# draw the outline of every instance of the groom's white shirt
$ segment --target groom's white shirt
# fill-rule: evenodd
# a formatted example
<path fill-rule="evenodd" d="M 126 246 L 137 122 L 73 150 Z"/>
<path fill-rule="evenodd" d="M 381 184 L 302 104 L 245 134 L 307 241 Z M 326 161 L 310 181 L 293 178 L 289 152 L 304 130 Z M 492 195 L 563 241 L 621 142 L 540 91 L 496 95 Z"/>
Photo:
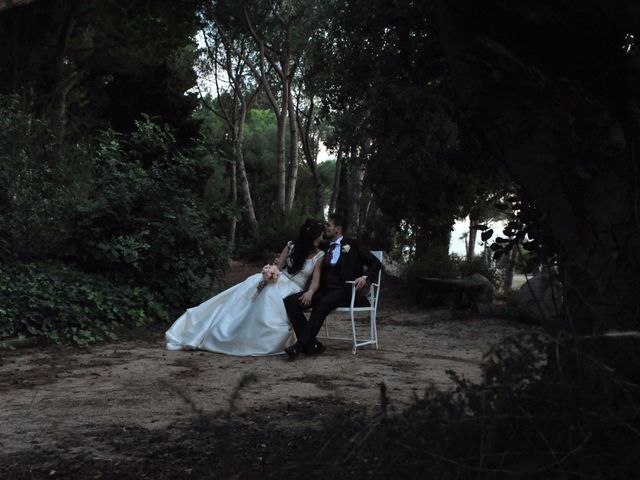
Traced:
<path fill-rule="evenodd" d="M 336 244 L 336 245 L 333 250 L 333 254 L 331 258 L 331 265 L 335 265 L 338 261 L 340 257 L 341 251 L 341 241 L 343 240 L 343 236 L 340 236 L 339 238 L 334 241 L 330 242 L 330 246 L 332 244 Z"/>

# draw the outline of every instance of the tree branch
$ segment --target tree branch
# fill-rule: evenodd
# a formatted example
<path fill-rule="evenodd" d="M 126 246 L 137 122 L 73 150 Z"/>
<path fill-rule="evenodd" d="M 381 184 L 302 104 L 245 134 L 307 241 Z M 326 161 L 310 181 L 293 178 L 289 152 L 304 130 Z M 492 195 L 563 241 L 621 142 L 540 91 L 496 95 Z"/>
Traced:
<path fill-rule="evenodd" d="M 238 56 L 243 60 L 250 69 L 257 81 L 263 85 L 266 95 L 274 110 L 278 110 L 277 101 L 266 79 L 264 68 L 264 45 L 259 43 L 260 49 L 260 71 L 255 65 L 243 52 L 239 52 L 232 44 L 229 37 L 220 23 L 214 16 L 213 20 L 217 27 L 221 35 L 222 41 Z M 250 23 L 250 19 L 246 18 L 249 26 L 253 31 L 253 28 Z M 246 9 L 243 5 L 243 11 L 247 16 Z"/>
<path fill-rule="evenodd" d="M 217 112 L 204 98 L 199 84 L 197 84 L 199 93 L 202 100 L 203 104 L 207 109 L 227 122 L 229 127 L 233 132 L 233 128 L 235 121 L 235 108 L 234 111 L 234 119 L 231 118 L 223 104 L 221 97 L 217 70 L 220 62 L 217 57 L 218 53 L 218 49 L 217 44 L 215 50 L 212 49 L 207 39 L 206 33 L 203 28 L 202 32 L 205 44 L 207 48 L 208 56 L 209 60 L 213 62 L 216 93 L 220 112 Z"/>

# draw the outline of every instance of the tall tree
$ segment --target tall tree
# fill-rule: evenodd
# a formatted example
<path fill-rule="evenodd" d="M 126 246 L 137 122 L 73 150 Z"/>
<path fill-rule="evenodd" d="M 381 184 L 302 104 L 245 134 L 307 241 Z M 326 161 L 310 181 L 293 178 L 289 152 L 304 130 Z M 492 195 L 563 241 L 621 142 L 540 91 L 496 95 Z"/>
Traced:
<path fill-rule="evenodd" d="M 217 96 L 218 108 L 213 108 L 206 103 L 211 111 L 220 116 L 228 125 L 233 146 L 234 166 L 231 177 L 239 176 L 241 189 L 246 215 L 252 236 L 256 237 L 258 233 L 258 223 L 255 212 L 244 160 L 244 142 L 247 114 L 258 93 L 260 86 L 251 82 L 247 75 L 247 67 L 243 59 L 247 48 L 242 40 L 233 40 L 225 35 L 221 35 L 219 30 L 210 31 L 203 31 L 203 37 L 207 47 L 207 56 L 212 67 Z M 224 73 L 223 77 L 229 82 L 230 100 L 228 105 L 224 104 L 226 98 L 222 93 L 220 87 L 220 71 Z M 232 218 L 232 228 L 236 224 Z M 233 53 L 240 52 L 240 56 Z"/>
<path fill-rule="evenodd" d="M 276 154 L 277 170 L 277 203 L 283 211 L 287 211 L 287 194 L 288 190 L 285 146 L 286 138 L 285 132 L 291 94 L 291 82 L 297 66 L 297 61 L 292 62 L 292 32 L 296 19 L 291 10 L 289 18 L 284 17 L 273 2 L 269 2 L 268 11 L 262 11 L 258 14 L 250 12 L 247 4 L 242 4 L 242 17 L 247 28 L 257 45 L 258 57 L 257 65 L 253 62 L 247 60 L 258 80 L 261 84 L 278 121 Z M 278 77 L 280 90 L 277 96 L 272 84 L 272 76 L 268 74 L 270 66 Z M 255 27 L 253 17 L 261 14 L 262 20 L 260 27 Z M 276 18 L 276 27 L 272 26 Z"/>
<path fill-rule="evenodd" d="M 329 204 L 329 212 L 335 212 L 337 207 L 338 197 L 340 190 L 342 168 L 343 148 L 339 147 L 337 152 L 335 168 L 334 167 L 333 185 L 331 198 Z"/>
<path fill-rule="evenodd" d="M 356 226 L 367 209 L 369 198 L 362 202 L 360 185 L 364 176 L 364 189 L 373 193 L 371 204 L 383 210 L 380 218 L 392 219 L 399 231 L 410 229 L 412 241 L 417 243 L 414 253 L 416 258 L 427 256 L 447 261 L 451 228 L 462 207 L 471 204 L 477 191 L 477 176 L 491 177 L 487 173 L 496 170 L 484 168 L 484 158 L 471 159 L 465 153 L 456 119 L 456 107 L 451 98 L 450 78 L 445 64 L 441 61 L 442 53 L 434 27 L 435 20 L 427 2 L 403 2 L 400 6 L 381 1 L 371 2 L 353 0 L 337 6 L 339 14 L 330 23 L 331 56 L 326 60 L 334 77 L 328 75 L 323 90 L 323 100 L 335 119 L 336 134 L 344 147 L 346 163 L 350 173 L 348 203 L 349 216 Z"/>
<path fill-rule="evenodd" d="M 307 166 L 313 178 L 314 184 L 315 212 L 317 216 L 322 216 L 323 212 L 324 204 L 323 184 L 318 166 L 318 157 L 320 141 L 320 136 L 319 131 L 315 126 L 316 119 L 315 100 L 312 95 L 307 104 L 303 105 L 302 95 L 297 95 L 295 110 L 295 121 L 297 124 L 304 158 Z"/>
<path fill-rule="evenodd" d="M 298 126 L 296 108 L 294 100 L 290 97 L 288 107 L 289 142 L 288 171 L 285 195 L 285 207 L 286 211 L 291 211 L 293 207 L 295 196 L 298 177 L 299 157 L 299 130 Z M 291 85 L 289 95 L 292 96 Z"/>

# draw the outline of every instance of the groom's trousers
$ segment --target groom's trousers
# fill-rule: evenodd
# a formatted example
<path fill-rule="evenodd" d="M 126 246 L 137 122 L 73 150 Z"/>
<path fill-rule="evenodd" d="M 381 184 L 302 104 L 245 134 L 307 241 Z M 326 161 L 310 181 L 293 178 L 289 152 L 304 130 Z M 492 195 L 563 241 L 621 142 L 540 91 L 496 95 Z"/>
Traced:
<path fill-rule="evenodd" d="M 328 287 L 322 288 L 315 293 L 311 305 L 312 310 L 308 322 L 303 312 L 307 308 L 300 303 L 299 299 L 304 292 L 300 292 L 289 296 L 284 299 L 284 302 L 287 314 L 296 334 L 298 341 L 303 345 L 303 350 L 313 345 L 316 341 L 316 337 L 326 318 L 335 308 L 342 306 L 348 306 L 351 298 L 351 288 L 341 287 Z M 356 305 L 360 306 L 368 303 L 367 300 L 359 294 L 356 298 Z"/>

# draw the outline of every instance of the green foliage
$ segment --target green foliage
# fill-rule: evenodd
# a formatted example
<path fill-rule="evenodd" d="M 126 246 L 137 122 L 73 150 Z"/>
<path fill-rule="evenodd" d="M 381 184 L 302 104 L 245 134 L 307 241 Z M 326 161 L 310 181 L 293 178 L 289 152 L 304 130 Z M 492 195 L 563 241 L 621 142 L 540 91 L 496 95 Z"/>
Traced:
<path fill-rule="evenodd" d="M 255 108 L 250 111 L 246 125 L 244 147 L 244 159 L 256 216 L 258 218 L 260 234 L 258 238 L 252 238 L 245 225 L 239 225 L 237 254 L 248 259 L 257 260 L 271 259 L 274 252 L 280 252 L 286 242 L 296 237 L 298 228 L 306 218 L 311 216 L 314 209 L 314 191 L 313 180 L 308 170 L 303 165 L 299 167 L 294 210 L 285 214 L 275 206 L 277 188 L 275 155 L 276 133 L 276 118 L 272 110 Z M 219 165 L 207 182 L 207 199 L 212 215 L 221 220 L 225 220 L 234 216 L 240 218 L 244 209 L 228 202 L 230 191 L 223 167 Z M 232 155 L 222 140 L 224 136 L 224 127 L 211 112 L 203 110 L 198 113 L 206 129 L 207 143 L 219 145 L 216 159 L 220 164 L 230 161 Z M 329 185 L 333 175 L 332 162 L 319 166 L 324 185 Z"/>
<path fill-rule="evenodd" d="M 504 217 L 508 220 L 502 232 L 494 237 L 495 232 L 485 225 L 477 225 L 475 228 L 481 231 L 481 240 L 485 242 L 494 239 L 489 246 L 493 254 L 493 259 L 497 261 L 506 258 L 513 249 L 518 249 L 523 257 L 520 263 L 519 268 L 525 271 L 531 271 L 541 263 L 554 263 L 558 256 L 558 246 L 546 228 L 545 223 L 547 215 L 526 199 L 525 194 L 519 189 L 511 191 L 495 204 L 495 208 L 503 213 Z"/>
<path fill-rule="evenodd" d="M 348 157 L 356 155 L 368 165 L 365 184 L 374 195 L 373 205 L 384 213 L 378 217 L 378 230 L 385 230 L 390 226 L 400 234 L 394 240 L 409 246 L 416 258 L 439 257 L 441 263 L 446 263 L 448 240 L 445 236 L 456 218 L 463 218 L 473 209 L 478 210 L 477 200 L 502 184 L 501 169 L 491 162 L 487 150 L 478 139 L 468 140 L 461 119 L 465 112 L 457 110 L 450 71 L 444 59 L 434 2 L 388 2 L 355 0 L 335 3 L 336 13 L 329 24 L 328 33 L 317 48 L 331 51 L 330 55 L 318 51 L 316 61 L 330 63 L 318 79 L 325 109 L 335 128 L 330 144 L 342 146 Z M 412 231 L 412 235 L 405 235 L 408 226 Z M 366 148 L 366 141 L 371 141 L 370 148 Z"/>
<path fill-rule="evenodd" d="M 71 257 L 99 271 L 106 268 L 114 278 L 141 283 L 161 293 L 170 304 L 177 306 L 200 300 L 210 291 L 211 282 L 222 272 L 225 255 L 225 246 L 210 223 L 203 199 L 194 191 L 213 171 L 211 160 L 197 151 L 184 152 L 175 149 L 173 137 L 167 129 L 146 119 L 137 123 L 138 129 L 128 138 L 112 132 L 105 132 L 99 142 L 91 181 L 93 195 L 75 211 Z"/>
<path fill-rule="evenodd" d="M 458 278 L 460 274 L 454 255 L 443 257 L 439 255 L 426 255 L 419 259 L 408 264 L 407 273 L 410 277 L 418 277 L 425 276 L 449 279 Z"/>
<path fill-rule="evenodd" d="M 255 202 L 256 214 L 261 224 L 265 222 L 273 222 L 267 217 L 271 215 L 277 192 L 275 155 L 275 117 L 272 117 L 273 123 L 269 128 L 262 130 L 254 130 L 247 136 L 245 160 Z M 309 216 L 314 210 L 314 185 L 312 175 L 303 163 L 298 167 L 298 175 L 295 196 L 294 207 L 299 213 L 294 212 L 290 213 L 294 218 L 305 216 L 305 211 Z M 328 190 L 333 178 L 334 168 L 334 163 L 327 163 L 327 165 L 321 164 L 318 168 L 324 186 Z M 325 194 L 325 198 L 329 198 L 328 191 Z"/>
<path fill-rule="evenodd" d="M 480 274 L 487 278 L 494 286 L 498 287 L 501 280 L 501 274 L 495 266 L 489 265 L 486 259 L 482 256 L 475 256 L 470 259 L 463 258 L 455 254 L 451 256 L 457 267 L 460 277 L 469 276 L 475 274 Z"/>
<path fill-rule="evenodd" d="M 17 97 L 0 96 L 0 162 L 3 167 L 0 172 L 0 254 L 4 257 L 27 258 L 41 258 L 53 255 L 62 250 L 68 235 L 68 226 L 69 211 L 73 209 L 77 198 L 83 189 L 87 152 L 83 145 L 76 145 L 67 149 L 63 158 L 54 155 L 55 141 L 52 130 L 47 123 L 21 113 Z"/>
<path fill-rule="evenodd" d="M 143 116 L 132 135 L 122 135 L 108 129 L 92 142 L 65 149 L 63 156 L 52 156 L 51 130 L 46 123 L 27 119 L 18 109 L 15 100 L 0 97 L 2 112 L 0 126 L 0 159 L 5 167 L 0 174 L 3 195 L 0 200 L 0 253 L 4 263 L 14 265 L 11 274 L 22 294 L 33 292 L 33 299 L 3 313 L 2 329 L 47 335 L 52 339 L 87 342 L 89 333 L 70 335 L 64 325 L 68 324 L 83 331 L 92 332 L 90 315 L 81 301 L 76 307 L 76 300 L 93 288 L 102 294 L 111 287 L 118 293 L 112 303 L 137 304 L 150 295 L 167 310 L 177 311 L 206 298 L 226 265 L 226 244 L 220 239 L 202 194 L 207 178 L 213 173 L 215 165 L 207 151 L 196 147 L 187 150 L 178 148 L 171 130 Z M 116 319 L 121 324 L 139 324 L 138 309 L 124 308 L 132 317 Z M 47 273 L 52 262 L 78 274 L 60 275 Z M 16 329 L 21 317 L 29 318 L 30 330 Z M 26 277 L 18 272 L 20 263 L 30 266 Z M 55 289 L 65 290 L 65 284 L 72 296 L 59 295 Z M 87 292 L 80 289 L 81 279 L 87 282 Z M 62 303 L 52 300 L 57 295 Z"/>
<path fill-rule="evenodd" d="M 135 128 L 134 121 L 144 112 L 157 116 L 177 130 L 178 144 L 185 145 L 197 134 L 197 123 L 190 117 L 195 105 L 194 95 L 185 93 L 195 85 L 196 76 L 193 67 L 196 51 L 195 34 L 198 30 L 197 10 L 201 0 L 182 0 L 174 2 L 121 2 L 110 0 L 71 2 L 53 0 L 49 2 L 28 2 L 20 7 L 4 11 L 0 17 L 0 44 L 14 47 L 0 49 L 0 94 L 20 94 L 23 108 L 31 114 L 41 118 L 50 117 L 55 124 L 59 106 L 63 108 L 64 130 L 56 132 L 68 139 L 83 141 L 86 135 L 108 127 L 127 133 Z"/>
<path fill-rule="evenodd" d="M 292 212 L 284 213 L 275 205 L 271 203 L 270 208 L 264 215 L 263 220 L 260 226 L 260 236 L 256 239 L 249 239 L 241 243 L 238 247 L 238 254 L 243 258 L 255 261 L 272 261 L 275 255 L 279 255 L 285 245 L 288 241 L 293 240 L 297 237 L 299 228 L 308 217 L 305 210 L 296 207 Z"/>
<path fill-rule="evenodd" d="M 52 341 L 85 345 L 105 340 L 117 340 L 119 331 L 141 326 L 153 320 L 168 320 L 169 314 L 157 295 L 147 288 L 115 283 L 101 276 L 88 274 L 77 269 L 60 263 L 34 263 L 16 263 L 0 265 L 0 339 L 12 336 L 39 336 Z"/>

